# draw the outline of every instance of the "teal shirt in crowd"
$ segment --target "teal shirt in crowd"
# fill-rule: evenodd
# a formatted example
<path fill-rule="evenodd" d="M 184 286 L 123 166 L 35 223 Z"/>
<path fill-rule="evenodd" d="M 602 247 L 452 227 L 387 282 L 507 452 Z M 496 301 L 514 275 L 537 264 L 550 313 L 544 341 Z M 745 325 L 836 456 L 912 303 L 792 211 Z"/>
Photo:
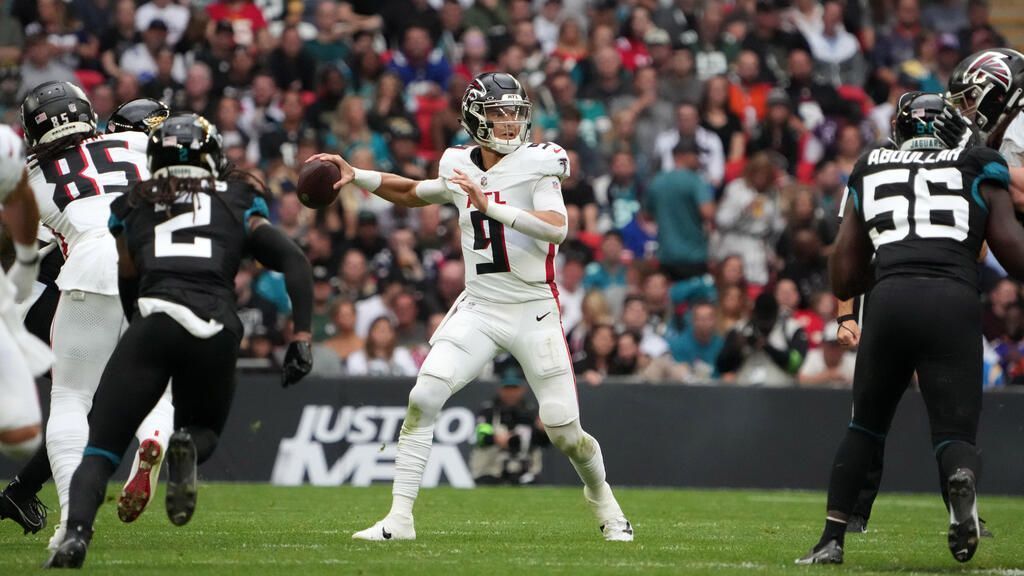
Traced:
<path fill-rule="evenodd" d="M 688 329 L 683 332 L 667 338 L 671 353 L 675 362 L 684 362 L 692 364 L 696 361 L 700 361 L 712 367 L 713 371 L 712 377 L 717 377 L 716 361 L 724 343 L 723 337 L 715 333 L 707 344 L 701 343 L 694 337 L 692 329 Z"/>
<path fill-rule="evenodd" d="M 658 244 L 657 257 L 662 264 L 688 264 L 706 262 L 708 257 L 708 241 L 703 229 L 703 221 L 700 214 L 700 206 L 713 201 L 713 194 L 710 186 L 697 173 L 687 170 L 679 169 L 659 174 L 653 179 L 646 193 L 646 209 L 654 218 L 658 226 Z"/>

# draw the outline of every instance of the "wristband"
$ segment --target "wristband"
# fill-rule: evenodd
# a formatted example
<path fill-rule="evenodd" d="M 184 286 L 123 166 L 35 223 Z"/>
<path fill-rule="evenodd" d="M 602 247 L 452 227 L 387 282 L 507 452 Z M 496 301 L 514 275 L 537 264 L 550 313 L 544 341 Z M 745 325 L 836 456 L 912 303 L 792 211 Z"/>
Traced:
<path fill-rule="evenodd" d="M 357 168 L 353 168 L 355 176 L 353 182 L 355 184 L 365 191 L 372 193 L 376 191 L 381 185 L 382 181 L 382 173 L 377 171 L 369 170 L 365 170 Z"/>
<path fill-rule="evenodd" d="M 29 265 L 34 264 L 39 260 L 39 252 L 37 244 L 34 242 L 29 245 L 14 243 L 16 258 L 20 263 Z"/>
<path fill-rule="evenodd" d="M 501 204 L 491 201 L 488 206 L 487 210 L 485 214 L 497 221 L 510 227 L 514 227 L 513 224 L 522 211 L 521 209 L 505 204 Z"/>
<path fill-rule="evenodd" d="M 838 316 L 836 320 L 839 325 L 841 325 L 847 321 L 852 321 L 856 322 L 858 317 L 854 314 L 845 314 L 845 315 Z"/>

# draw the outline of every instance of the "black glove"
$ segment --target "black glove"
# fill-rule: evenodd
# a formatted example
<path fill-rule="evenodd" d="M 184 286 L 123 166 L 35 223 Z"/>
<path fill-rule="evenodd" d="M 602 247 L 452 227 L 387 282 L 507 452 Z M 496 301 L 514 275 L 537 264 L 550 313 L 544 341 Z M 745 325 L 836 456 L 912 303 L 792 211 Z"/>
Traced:
<path fill-rule="evenodd" d="M 306 341 L 297 340 L 290 343 L 286 353 L 282 369 L 282 386 L 286 388 L 296 383 L 304 377 L 312 370 L 313 362 L 310 343 Z"/>
<path fill-rule="evenodd" d="M 955 148 L 965 146 L 970 135 L 970 132 L 967 121 L 957 109 L 947 105 L 944 107 L 943 111 L 933 122 L 935 136 L 948 148 Z"/>

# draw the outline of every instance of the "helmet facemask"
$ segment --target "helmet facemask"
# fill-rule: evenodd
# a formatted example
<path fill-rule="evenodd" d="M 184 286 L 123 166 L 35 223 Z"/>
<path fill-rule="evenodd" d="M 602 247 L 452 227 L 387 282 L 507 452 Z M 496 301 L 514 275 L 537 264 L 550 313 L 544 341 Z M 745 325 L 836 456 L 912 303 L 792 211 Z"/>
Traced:
<path fill-rule="evenodd" d="M 477 127 L 475 131 L 465 126 L 476 142 L 500 154 L 509 154 L 528 142 L 531 124 L 531 103 L 516 94 L 506 94 L 499 100 L 471 102 L 466 111 L 477 119 Z"/>

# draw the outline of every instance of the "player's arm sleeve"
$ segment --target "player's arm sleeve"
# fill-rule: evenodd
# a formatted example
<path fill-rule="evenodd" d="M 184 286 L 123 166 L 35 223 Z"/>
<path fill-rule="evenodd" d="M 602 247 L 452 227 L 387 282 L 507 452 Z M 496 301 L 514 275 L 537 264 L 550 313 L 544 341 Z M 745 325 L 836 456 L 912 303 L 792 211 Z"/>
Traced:
<path fill-rule="evenodd" d="M 556 225 L 548 222 L 527 211 L 520 213 L 511 224 L 512 228 L 533 238 L 547 242 L 558 244 L 564 241 L 567 234 L 567 212 L 562 194 L 561 181 L 557 176 L 550 175 L 541 177 L 534 187 L 533 194 L 534 212 L 553 212 L 562 216 L 561 225 Z"/>
<path fill-rule="evenodd" d="M 829 259 L 829 275 L 833 293 L 841 300 L 846 300 L 867 291 L 873 281 L 873 270 L 870 264 L 873 253 L 873 248 L 860 212 L 858 192 L 852 183 L 848 188 L 849 197 L 833 253 Z"/>
<path fill-rule="evenodd" d="M 269 268 L 284 273 L 286 287 L 292 306 L 292 314 L 295 332 L 311 332 L 313 294 L 312 269 L 308 260 L 298 246 L 262 217 L 255 217 L 246 225 L 250 228 L 249 241 L 249 250 L 258 261 Z"/>
<path fill-rule="evenodd" d="M 453 203 L 452 195 L 445 180 L 441 177 L 434 179 L 421 181 L 414 187 L 414 194 L 421 200 L 430 204 L 442 204 Z"/>
<path fill-rule="evenodd" d="M 119 296 L 125 317 L 131 323 L 139 293 L 139 279 L 135 265 L 123 235 L 116 237 L 116 244 L 118 252 L 118 280 Z"/>
<path fill-rule="evenodd" d="M 110 232 L 115 238 L 121 235 L 124 231 L 126 226 L 125 222 L 132 209 L 127 199 L 127 195 L 123 194 L 115 199 L 110 205 L 110 214 L 107 225 Z"/>

